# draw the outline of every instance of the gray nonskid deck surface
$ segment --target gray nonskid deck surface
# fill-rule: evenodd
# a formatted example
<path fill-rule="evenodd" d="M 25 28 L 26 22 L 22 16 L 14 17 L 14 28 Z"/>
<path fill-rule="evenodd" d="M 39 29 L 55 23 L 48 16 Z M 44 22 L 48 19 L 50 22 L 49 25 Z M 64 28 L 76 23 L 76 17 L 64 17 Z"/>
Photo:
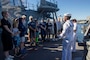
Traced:
<path fill-rule="evenodd" d="M 37 46 L 38 50 L 30 50 L 28 51 L 26 56 L 23 56 L 25 57 L 21 60 L 61 60 L 62 54 L 62 46 L 61 41 L 56 41 L 58 42 L 46 42 L 42 44 L 39 44 L 38 48 Z M 77 49 L 76 53 L 73 53 L 72 59 L 75 60 L 82 60 L 83 54 L 83 47 L 82 46 L 78 46 L 78 45 L 76 42 Z M 16 58 L 15 58 L 15 60 L 20 60 Z"/>

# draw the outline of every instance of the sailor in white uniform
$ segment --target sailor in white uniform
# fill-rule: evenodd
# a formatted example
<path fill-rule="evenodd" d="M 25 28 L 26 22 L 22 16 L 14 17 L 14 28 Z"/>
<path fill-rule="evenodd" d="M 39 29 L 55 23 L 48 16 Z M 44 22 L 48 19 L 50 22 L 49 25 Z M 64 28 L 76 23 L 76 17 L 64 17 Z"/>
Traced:
<path fill-rule="evenodd" d="M 76 45 L 77 33 L 76 35 L 77 27 L 77 20 L 75 19 L 72 20 L 74 26 L 73 29 L 73 40 L 71 50 L 72 48 L 72 52 L 76 52 Z"/>
<path fill-rule="evenodd" d="M 67 13 L 65 14 L 64 15 L 64 19 L 62 19 L 66 22 L 63 24 L 63 29 L 61 34 L 57 37 L 62 38 L 63 38 L 63 44 L 62 42 L 63 46 L 62 55 L 62 60 L 72 60 L 72 56 L 71 45 L 73 38 L 73 24 L 70 20 L 71 16 L 71 14 Z"/>

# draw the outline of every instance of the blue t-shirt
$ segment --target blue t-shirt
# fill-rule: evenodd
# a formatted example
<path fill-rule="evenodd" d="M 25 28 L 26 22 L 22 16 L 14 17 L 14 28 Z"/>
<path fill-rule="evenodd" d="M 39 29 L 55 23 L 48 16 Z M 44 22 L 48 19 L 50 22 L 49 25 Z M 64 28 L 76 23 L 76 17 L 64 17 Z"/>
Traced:
<path fill-rule="evenodd" d="M 46 26 L 46 22 L 43 22 L 39 25 L 45 28 Z M 43 29 L 41 28 L 41 30 L 45 30 Z"/>
<path fill-rule="evenodd" d="M 27 27 L 23 25 L 22 20 L 21 22 L 21 18 L 19 21 L 19 25 L 18 28 L 21 33 L 20 34 L 21 38 L 23 35 L 24 37 L 27 31 Z"/>
<path fill-rule="evenodd" d="M 28 27 L 33 27 L 31 28 L 36 29 L 36 23 L 33 21 L 31 21 L 28 25 Z M 32 30 L 30 29 L 30 31 L 34 31 Z"/>

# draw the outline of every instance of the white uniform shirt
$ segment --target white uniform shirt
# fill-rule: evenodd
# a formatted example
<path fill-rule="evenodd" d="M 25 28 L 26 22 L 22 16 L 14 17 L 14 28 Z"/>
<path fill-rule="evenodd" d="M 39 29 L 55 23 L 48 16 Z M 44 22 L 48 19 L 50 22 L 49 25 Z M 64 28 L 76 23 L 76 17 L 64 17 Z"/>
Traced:
<path fill-rule="evenodd" d="M 63 25 L 63 30 L 61 34 L 60 35 L 61 38 L 65 38 L 67 40 L 73 40 L 73 23 L 69 20 L 67 20 Z"/>
<path fill-rule="evenodd" d="M 77 23 L 73 23 L 74 25 L 73 30 L 77 30 Z"/>
<path fill-rule="evenodd" d="M 73 23 L 74 27 L 73 28 L 73 36 L 75 41 L 77 39 L 76 35 L 77 36 L 76 34 L 77 30 L 77 23 Z M 75 31 L 76 31 L 76 32 L 75 33 Z"/>

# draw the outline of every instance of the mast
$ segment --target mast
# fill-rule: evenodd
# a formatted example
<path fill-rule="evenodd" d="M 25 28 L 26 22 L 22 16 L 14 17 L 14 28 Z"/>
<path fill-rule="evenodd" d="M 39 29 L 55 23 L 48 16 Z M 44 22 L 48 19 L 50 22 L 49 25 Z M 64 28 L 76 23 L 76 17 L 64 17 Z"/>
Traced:
<path fill-rule="evenodd" d="M 13 4 L 15 7 L 15 0 L 13 0 Z"/>
<path fill-rule="evenodd" d="M 20 0 L 21 6 L 23 6 L 22 0 Z"/>
<path fill-rule="evenodd" d="M 40 6 L 47 4 L 46 3 L 45 4 L 46 0 L 41 0 L 40 2 Z"/>

